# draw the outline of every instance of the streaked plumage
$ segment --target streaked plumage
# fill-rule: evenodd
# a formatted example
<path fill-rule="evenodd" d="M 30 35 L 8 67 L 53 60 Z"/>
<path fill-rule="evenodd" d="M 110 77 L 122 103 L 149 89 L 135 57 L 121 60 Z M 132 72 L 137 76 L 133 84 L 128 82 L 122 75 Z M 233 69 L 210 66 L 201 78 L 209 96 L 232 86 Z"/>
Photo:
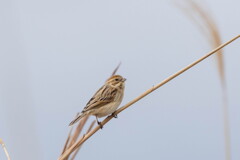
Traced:
<path fill-rule="evenodd" d="M 79 116 L 72 121 L 69 125 L 72 125 L 78 121 L 83 117 L 87 115 L 93 115 L 97 117 L 95 118 L 100 118 L 108 115 L 111 114 L 117 109 L 121 102 L 123 98 L 124 92 L 125 83 L 124 83 L 126 79 L 119 75 L 114 75 L 110 77 L 105 83 L 94 95 L 89 101 Z M 98 122 L 99 124 L 101 123 L 99 122 Z"/>

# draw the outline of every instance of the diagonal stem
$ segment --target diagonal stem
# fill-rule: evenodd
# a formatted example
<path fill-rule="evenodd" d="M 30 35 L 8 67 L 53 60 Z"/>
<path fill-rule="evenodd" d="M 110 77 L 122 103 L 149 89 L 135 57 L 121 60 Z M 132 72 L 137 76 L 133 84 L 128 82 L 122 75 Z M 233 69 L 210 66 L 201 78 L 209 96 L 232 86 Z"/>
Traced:
<path fill-rule="evenodd" d="M 8 152 L 4 143 L 2 139 L 0 139 L 0 143 L 2 146 L 4 151 L 7 158 L 7 160 L 11 160 Z"/>
<path fill-rule="evenodd" d="M 191 68 L 197 64 L 215 53 L 232 42 L 239 38 L 240 38 L 240 35 L 238 35 L 227 42 L 221 45 L 215 49 L 208 53 L 204 56 L 180 70 L 174 74 L 164 80 L 160 83 L 153 87 L 149 89 L 142 94 L 125 105 L 117 110 L 115 113 L 118 114 L 132 105 L 152 92 L 170 81 L 184 72 Z M 70 155 L 75 149 L 82 144 L 88 139 L 96 132 L 100 129 L 100 126 L 96 126 L 93 130 L 85 135 L 81 138 L 73 145 L 59 158 L 59 160 L 63 160 L 66 156 Z M 104 125 L 110 121 L 113 117 L 114 116 L 109 116 L 101 122 L 103 126 Z"/>

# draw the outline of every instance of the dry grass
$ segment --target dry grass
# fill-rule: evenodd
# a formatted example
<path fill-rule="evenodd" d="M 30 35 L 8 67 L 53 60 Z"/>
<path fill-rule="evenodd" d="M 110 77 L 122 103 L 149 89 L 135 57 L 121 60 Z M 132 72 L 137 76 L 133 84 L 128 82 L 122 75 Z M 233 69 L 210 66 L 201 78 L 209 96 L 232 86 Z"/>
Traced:
<path fill-rule="evenodd" d="M 206 7 L 204 7 L 192 0 L 185 0 L 185 4 L 181 5 L 180 3 L 177 3 L 177 5 L 185 14 L 185 15 L 189 17 L 192 22 L 193 20 L 193 24 L 195 24 L 207 39 L 212 48 L 216 48 L 217 46 L 221 45 L 222 41 L 221 40 L 221 36 L 218 28 L 216 23 L 214 19 L 208 10 L 206 10 Z M 218 65 L 218 69 L 220 77 L 221 82 L 222 80 L 222 85 L 225 86 L 225 79 L 223 55 L 223 50 L 219 50 L 216 54 L 217 61 Z"/>
<path fill-rule="evenodd" d="M 155 86 L 146 91 L 142 94 L 131 101 L 122 107 L 118 109 L 115 113 L 118 114 L 124 110 L 131 106 L 138 101 L 154 91 L 155 90 L 167 83 L 184 72 L 191 68 L 205 59 L 218 51 L 224 47 L 240 37 L 240 35 L 237 36 L 225 43 L 221 45 L 215 49 L 191 64 L 182 69 L 176 73 L 172 75 Z M 92 130 L 86 134 L 84 135 L 71 146 L 67 149 L 64 152 L 59 158 L 59 160 L 66 160 L 67 157 L 69 157 L 69 155 L 73 153 L 87 140 L 100 129 L 100 126 L 98 125 Z M 102 125 L 104 125 L 110 121 L 113 117 L 111 116 L 109 116 L 102 121 Z M 67 141 L 69 141 L 68 139 Z"/>
<path fill-rule="evenodd" d="M 111 76 L 115 75 L 119 68 L 121 64 L 121 62 L 120 62 L 117 67 L 116 67 L 112 73 L 112 75 Z"/>
<path fill-rule="evenodd" d="M 66 141 L 62 151 L 61 156 L 67 151 L 65 150 L 67 150 L 75 144 L 85 125 L 89 117 L 87 116 L 85 117 L 83 117 L 79 122 L 75 129 L 74 128 L 73 130 L 73 125 L 70 130 Z M 72 156 L 70 158 L 70 155 L 66 156 L 63 160 L 67 160 L 69 159 L 73 160 L 76 156 L 78 152 L 81 147 L 81 145 L 80 145 L 75 148 L 74 147 L 74 152 L 72 152 Z M 89 133 L 94 125 L 95 123 L 95 121 L 93 121 L 90 125 L 86 133 Z M 74 133 L 72 133 L 73 131 L 74 130 Z M 76 116 L 77 117 L 78 113 Z"/>
<path fill-rule="evenodd" d="M 204 7 L 192 0 L 185 0 L 185 2 L 182 6 L 179 2 L 178 6 L 185 14 L 185 15 L 189 17 L 200 30 L 207 39 L 212 48 L 214 48 L 218 46 L 222 43 L 221 40 L 221 36 L 216 23 L 214 19 L 208 10 L 203 9 L 207 7 Z M 231 144 L 230 131 L 228 107 L 227 100 L 227 96 L 225 78 L 223 51 L 224 50 L 219 50 L 216 55 L 219 74 L 223 92 L 223 123 L 224 127 L 225 155 L 225 159 L 227 160 L 231 160 Z"/>
<path fill-rule="evenodd" d="M 0 137 L 0 144 L 1 144 L 5 154 L 7 158 L 7 160 L 11 160 L 9 154 L 5 145 L 2 139 Z"/>

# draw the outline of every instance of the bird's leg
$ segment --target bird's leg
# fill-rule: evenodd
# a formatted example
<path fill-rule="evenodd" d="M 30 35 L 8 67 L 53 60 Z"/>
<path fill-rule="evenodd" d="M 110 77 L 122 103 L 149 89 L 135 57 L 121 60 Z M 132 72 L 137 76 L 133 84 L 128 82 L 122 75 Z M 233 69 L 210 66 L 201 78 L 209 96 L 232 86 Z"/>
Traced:
<path fill-rule="evenodd" d="M 113 118 L 118 118 L 117 114 L 114 112 L 113 112 L 111 116 L 115 117 Z"/>
<path fill-rule="evenodd" d="M 97 115 L 96 118 L 97 122 L 101 129 L 103 129 L 103 126 L 100 121 L 98 121 Z"/>

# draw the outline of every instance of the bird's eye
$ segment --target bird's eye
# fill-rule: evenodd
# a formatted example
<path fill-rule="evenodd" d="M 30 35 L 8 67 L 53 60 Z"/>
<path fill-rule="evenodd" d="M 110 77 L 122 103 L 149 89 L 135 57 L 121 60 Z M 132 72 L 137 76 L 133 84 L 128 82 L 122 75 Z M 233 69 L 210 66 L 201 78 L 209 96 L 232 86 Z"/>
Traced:
<path fill-rule="evenodd" d="M 115 81 L 119 81 L 119 79 L 115 79 Z"/>

